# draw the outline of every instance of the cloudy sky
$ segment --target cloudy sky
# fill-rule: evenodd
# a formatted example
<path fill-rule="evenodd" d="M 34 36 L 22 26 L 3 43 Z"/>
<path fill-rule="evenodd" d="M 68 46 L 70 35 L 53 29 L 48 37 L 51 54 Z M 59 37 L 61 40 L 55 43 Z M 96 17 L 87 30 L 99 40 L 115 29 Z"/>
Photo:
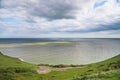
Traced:
<path fill-rule="evenodd" d="M 51 37 L 70 37 L 91 38 L 102 38 L 113 37 L 120 38 L 120 0 L 0 0 L 0 37 L 18 38 L 23 37 L 27 38 L 33 37 L 31 38 Z"/>

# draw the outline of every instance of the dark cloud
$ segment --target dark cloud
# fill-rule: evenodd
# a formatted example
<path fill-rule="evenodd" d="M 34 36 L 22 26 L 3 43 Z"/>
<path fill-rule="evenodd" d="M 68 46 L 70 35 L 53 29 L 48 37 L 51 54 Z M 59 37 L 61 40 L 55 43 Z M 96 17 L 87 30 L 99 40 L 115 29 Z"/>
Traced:
<path fill-rule="evenodd" d="M 74 5 L 70 2 L 69 2 L 66 0 L 58 0 L 60 1 L 56 0 L 48 0 L 50 1 L 46 0 L 41 0 L 38 2 L 33 4 L 33 6 L 30 10 L 30 7 L 28 10 L 30 14 L 34 16 L 41 17 L 48 19 L 48 20 L 61 19 L 66 18 L 64 19 L 74 18 L 73 13 L 76 8 L 75 5 Z M 28 5 L 29 8 L 31 5 Z"/>
<path fill-rule="evenodd" d="M 73 0 L 40 0 L 30 1 L 32 0 L 28 1 L 18 0 L 17 1 L 7 0 L 2 0 L 1 3 L 2 3 L 1 7 L 4 8 L 10 8 L 14 9 L 19 8 L 25 9 L 25 10 L 29 15 L 37 17 L 44 18 L 48 20 L 61 19 L 68 19 L 75 18 L 73 14 L 75 13 L 73 12 L 77 9 L 76 5 L 75 5 Z"/>
<path fill-rule="evenodd" d="M 120 28 L 120 22 L 117 22 L 119 23 L 115 23 L 110 25 L 103 25 L 95 29 L 94 31 L 99 31 L 112 30 L 119 30 Z"/>
<path fill-rule="evenodd" d="M 0 0 L 0 8 L 2 8 L 2 0 Z"/>
<path fill-rule="evenodd" d="M 78 30 L 80 29 L 67 31 L 64 32 L 75 33 L 82 33 L 95 32 L 105 31 L 112 30 L 120 30 L 120 22 L 117 22 L 119 23 L 115 23 L 110 25 L 102 25 L 98 27 L 85 29 L 82 29 Z"/>

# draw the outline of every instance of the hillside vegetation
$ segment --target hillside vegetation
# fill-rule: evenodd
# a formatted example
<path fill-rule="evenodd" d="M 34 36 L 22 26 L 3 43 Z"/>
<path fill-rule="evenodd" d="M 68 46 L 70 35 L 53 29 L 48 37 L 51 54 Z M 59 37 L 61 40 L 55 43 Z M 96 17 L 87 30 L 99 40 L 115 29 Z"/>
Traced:
<path fill-rule="evenodd" d="M 36 65 L 31 64 L 24 62 L 20 61 L 19 59 L 7 56 L 3 55 L 0 51 L 0 80 L 23 80 L 23 79 L 27 80 L 24 78 L 28 78 L 32 75 L 37 74 L 35 70 L 37 67 Z"/>
<path fill-rule="evenodd" d="M 52 70 L 50 73 L 44 74 L 38 74 L 36 71 L 36 70 L 38 66 L 33 64 L 28 64 L 30 63 L 23 62 L 16 58 L 11 57 L 4 55 L 1 53 L 0 54 L 0 80 L 120 80 L 120 55 L 114 57 L 110 59 L 100 62 L 87 65 L 84 66 L 86 67 L 80 68 L 74 68 L 68 69 L 64 71 L 55 71 L 53 68 Z M 50 67 L 52 68 L 54 67 Z"/>

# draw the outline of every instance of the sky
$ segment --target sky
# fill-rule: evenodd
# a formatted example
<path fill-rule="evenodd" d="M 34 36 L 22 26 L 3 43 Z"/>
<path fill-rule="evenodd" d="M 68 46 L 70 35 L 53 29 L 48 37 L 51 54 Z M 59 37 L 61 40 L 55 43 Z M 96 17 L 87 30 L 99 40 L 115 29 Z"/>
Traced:
<path fill-rule="evenodd" d="M 0 0 L 0 38 L 47 38 L 60 37 L 65 38 L 69 37 L 76 38 L 120 38 L 120 0 Z"/>

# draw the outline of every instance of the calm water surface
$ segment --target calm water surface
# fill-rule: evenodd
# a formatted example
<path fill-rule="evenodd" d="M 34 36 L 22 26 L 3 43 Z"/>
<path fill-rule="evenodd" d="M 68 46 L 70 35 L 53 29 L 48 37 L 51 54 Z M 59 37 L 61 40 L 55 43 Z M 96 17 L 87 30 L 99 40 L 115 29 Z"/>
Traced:
<path fill-rule="evenodd" d="M 31 63 L 40 64 L 75 64 L 85 64 L 92 63 L 104 60 L 117 55 L 120 54 L 120 39 L 0 39 L 0 51 L 7 55 L 20 58 L 27 62 Z"/>

